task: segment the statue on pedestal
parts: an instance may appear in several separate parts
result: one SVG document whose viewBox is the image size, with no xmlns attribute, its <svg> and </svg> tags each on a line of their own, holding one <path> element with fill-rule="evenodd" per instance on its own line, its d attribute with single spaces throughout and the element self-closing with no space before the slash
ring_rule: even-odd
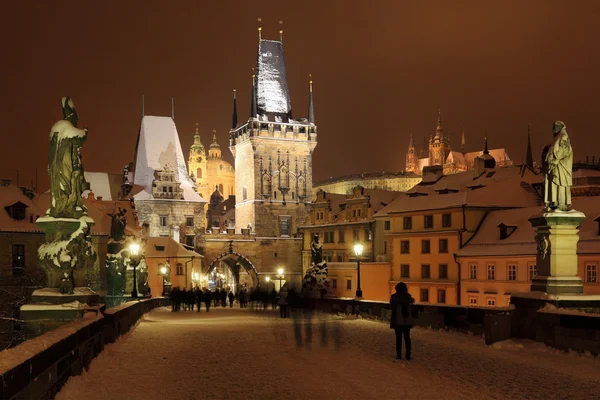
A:
<svg viewBox="0 0 600 400">
<path fill-rule="evenodd" d="M 553 133 L 554 137 L 552 143 L 544 148 L 542 156 L 542 171 L 544 175 L 544 202 L 548 210 L 568 211 L 571 205 L 572 168 L 573 160 L 573 153 L 568 134 L 564 122 L 560 121 L 556 121 L 553 125 Z"/>
<path fill-rule="evenodd" d="M 327 261 L 323 259 L 322 252 L 322 245 L 319 241 L 319 235 L 315 234 L 310 246 L 311 250 L 311 266 L 307 270 L 303 281 L 302 290 L 305 295 L 309 296 L 314 295 L 315 289 L 322 296 L 324 296 L 330 286 L 330 280 L 328 277 Z"/>
</svg>

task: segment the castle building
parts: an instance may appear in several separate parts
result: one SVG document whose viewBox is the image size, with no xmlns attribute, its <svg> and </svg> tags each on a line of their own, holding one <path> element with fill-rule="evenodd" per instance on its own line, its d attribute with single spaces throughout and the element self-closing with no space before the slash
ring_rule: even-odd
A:
<svg viewBox="0 0 600 400">
<path fill-rule="evenodd" d="M 423 168 L 430 166 L 443 166 L 443 174 L 452 174 L 466 171 L 473 168 L 476 158 L 484 154 L 482 151 L 476 152 L 464 152 L 465 144 L 465 134 L 463 129 L 461 140 L 460 151 L 451 150 L 450 139 L 444 132 L 442 125 L 441 111 L 439 112 L 437 125 L 435 135 L 431 136 L 426 147 L 425 143 L 418 157 L 412 134 L 410 136 L 408 150 L 406 156 L 406 161 L 405 172 L 417 175 L 422 175 Z M 498 167 L 514 165 L 504 148 L 489 150 L 489 154 L 494 158 Z"/>
<path fill-rule="evenodd" d="M 316 197 L 319 190 L 322 190 L 328 193 L 335 194 L 348 195 L 352 194 L 355 187 L 360 186 L 365 189 L 390 191 L 399 192 L 404 192 L 409 190 L 421 181 L 422 177 L 411 172 L 407 173 L 401 172 L 383 172 L 379 173 L 367 173 L 348 175 L 330 179 L 313 184 L 313 197 Z"/>
<path fill-rule="evenodd" d="M 201 197 L 208 199 L 215 189 L 225 198 L 235 195 L 235 172 L 233 167 L 230 163 L 223 159 L 221 148 L 217 141 L 215 132 L 213 129 L 213 140 L 208 150 L 208 156 L 205 148 L 202 143 L 199 132 L 198 123 L 196 123 L 196 130 L 194 136 L 194 141 L 190 149 L 188 164 L 188 168 L 191 179 L 195 182 L 197 190 Z"/>
<path fill-rule="evenodd" d="M 230 134 L 230 149 L 235 157 L 236 190 L 236 231 L 249 226 L 259 236 L 281 237 L 292 236 L 303 221 L 307 211 L 306 205 L 310 203 L 312 191 L 312 153 L 317 144 L 317 127 L 314 122 L 314 111 L 312 97 L 312 79 L 310 83 L 308 118 L 298 119 L 293 118 L 285 66 L 282 41 L 259 39 L 256 74 L 253 78 L 251 106 L 251 115 L 247 122 L 232 127 Z"/>
</svg>

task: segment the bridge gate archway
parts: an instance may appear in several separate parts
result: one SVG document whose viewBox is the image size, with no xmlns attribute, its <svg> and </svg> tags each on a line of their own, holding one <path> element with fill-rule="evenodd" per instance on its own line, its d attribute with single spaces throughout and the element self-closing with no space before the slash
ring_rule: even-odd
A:
<svg viewBox="0 0 600 400">
<path fill-rule="evenodd" d="M 224 263 L 230 270 L 235 282 L 235 291 L 239 290 L 240 282 L 240 273 L 244 271 L 249 275 L 251 286 L 247 289 L 254 289 L 259 285 L 259 281 L 257 269 L 251 261 L 245 256 L 237 252 L 234 251 L 230 252 L 225 252 L 214 258 L 210 264 L 207 271 L 208 276 L 210 277 L 213 271 Z"/>
</svg>

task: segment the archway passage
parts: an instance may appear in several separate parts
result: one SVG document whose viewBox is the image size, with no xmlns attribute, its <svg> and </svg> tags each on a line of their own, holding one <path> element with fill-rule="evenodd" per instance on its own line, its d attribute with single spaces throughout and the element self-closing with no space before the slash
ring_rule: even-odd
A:
<svg viewBox="0 0 600 400">
<path fill-rule="evenodd" d="M 241 254 L 236 252 L 226 252 L 213 259 L 207 271 L 209 277 L 213 275 L 213 271 L 217 270 L 225 264 L 229 268 L 234 279 L 235 289 L 237 291 L 242 288 L 252 289 L 258 286 L 259 282 L 257 270 L 253 264 L 248 258 Z"/>
</svg>

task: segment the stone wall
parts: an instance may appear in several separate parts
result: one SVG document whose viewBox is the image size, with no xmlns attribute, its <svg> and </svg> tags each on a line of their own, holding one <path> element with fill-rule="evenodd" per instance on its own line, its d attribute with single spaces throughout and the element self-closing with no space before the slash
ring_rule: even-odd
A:
<svg viewBox="0 0 600 400">
<path fill-rule="evenodd" d="M 2 353 L 2 363 L 0 363 L 0 399 L 49 399 L 54 397 L 69 378 L 80 374 L 103 349 L 104 345 L 112 343 L 121 335 L 127 332 L 138 321 L 141 316 L 154 308 L 168 304 L 168 299 L 156 298 L 135 302 L 131 302 L 105 311 L 104 315 L 89 314 L 85 318 L 69 323 Z"/>
</svg>

